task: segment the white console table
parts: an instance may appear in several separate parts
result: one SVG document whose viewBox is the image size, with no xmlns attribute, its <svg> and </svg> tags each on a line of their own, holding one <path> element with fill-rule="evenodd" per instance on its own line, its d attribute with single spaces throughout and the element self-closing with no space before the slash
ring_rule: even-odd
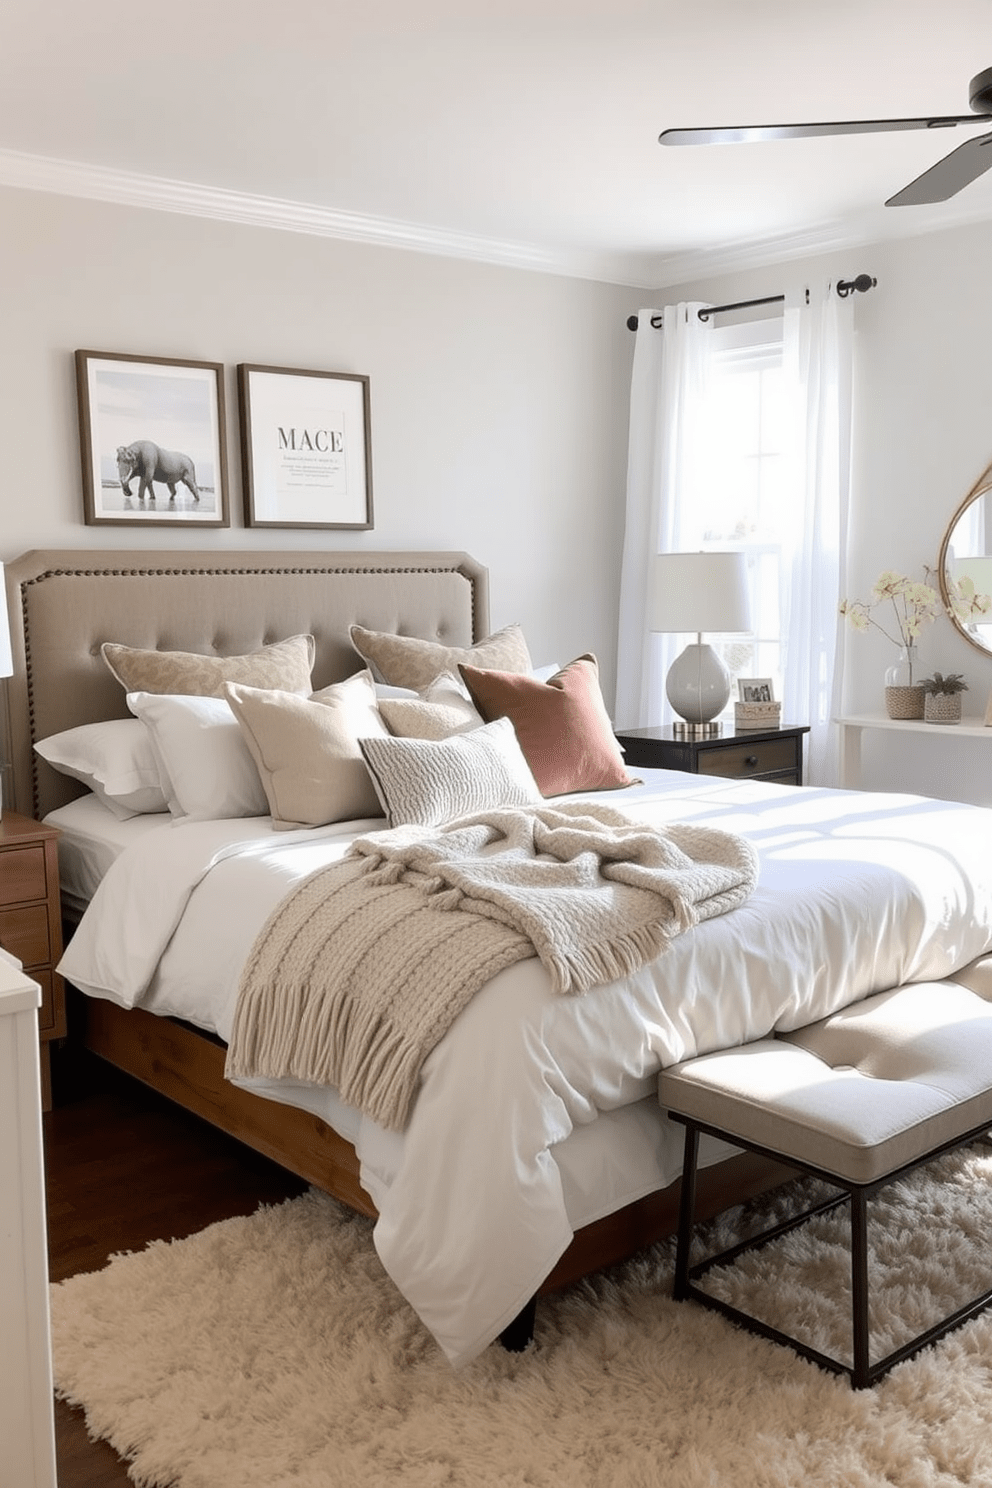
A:
<svg viewBox="0 0 992 1488">
<path fill-rule="evenodd" d="M 861 783 L 861 743 L 865 729 L 928 734 L 932 737 L 939 734 L 943 738 L 981 738 L 992 744 L 992 727 L 985 726 L 980 718 L 967 718 L 956 724 L 935 724 L 920 720 L 893 720 L 882 714 L 844 716 L 839 721 L 842 739 L 841 762 L 841 783 L 844 788 L 857 789 Z"/>
<path fill-rule="evenodd" d="M 22 972 L 17 962 L 0 949 L 0 1482 L 24 1488 L 55 1488 L 56 1480 L 41 1104 L 38 1021 L 42 989 Z"/>
</svg>

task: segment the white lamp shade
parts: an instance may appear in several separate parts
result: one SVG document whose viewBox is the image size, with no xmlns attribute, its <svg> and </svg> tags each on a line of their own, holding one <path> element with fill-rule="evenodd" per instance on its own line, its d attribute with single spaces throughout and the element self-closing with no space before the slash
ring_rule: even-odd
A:
<svg viewBox="0 0 992 1488">
<path fill-rule="evenodd" d="M 0 564 L 0 677 L 5 677 L 13 675 L 13 666 L 9 622 L 3 564 Z"/>
<path fill-rule="evenodd" d="M 745 554 L 737 552 L 661 553 L 655 556 L 652 570 L 648 620 L 650 631 L 685 633 L 689 632 L 719 634 L 748 631 L 752 629 Z"/>
</svg>

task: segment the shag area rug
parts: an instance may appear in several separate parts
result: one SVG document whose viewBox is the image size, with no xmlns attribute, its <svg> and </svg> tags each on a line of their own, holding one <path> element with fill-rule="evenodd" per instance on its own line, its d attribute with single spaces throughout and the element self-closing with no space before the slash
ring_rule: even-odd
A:
<svg viewBox="0 0 992 1488">
<path fill-rule="evenodd" d="M 864 1391 L 690 1302 L 671 1302 L 672 1251 L 668 1245 L 539 1303 L 536 1342 L 520 1356 L 494 1348 L 456 1374 L 380 1268 L 367 1222 L 313 1190 L 297 1199 L 214 1225 L 190 1238 L 114 1258 L 105 1269 L 52 1287 L 54 1357 L 58 1394 L 85 1408 L 90 1433 L 110 1441 L 141 1488 L 504 1488 L 851 1488 L 992 1485 L 992 1315 L 982 1315 Z M 992 1156 L 982 1145 L 938 1160 L 870 1204 L 873 1350 L 878 1357 L 986 1288 L 992 1259 Z M 849 1357 L 849 1230 L 846 1205 L 717 1275 L 708 1284 L 831 1353 Z M 739 1209 L 711 1229 L 712 1245 L 728 1244 L 746 1215 Z M 760 1211 L 783 1214 L 804 1190 L 798 1183 Z"/>
</svg>

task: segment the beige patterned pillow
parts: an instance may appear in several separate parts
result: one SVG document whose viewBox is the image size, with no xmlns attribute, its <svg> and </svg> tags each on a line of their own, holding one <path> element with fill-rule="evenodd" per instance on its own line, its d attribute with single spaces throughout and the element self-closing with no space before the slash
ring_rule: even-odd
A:
<svg viewBox="0 0 992 1488">
<path fill-rule="evenodd" d="M 412 637 L 372 631 L 352 624 L 350 634 L 353 644 L 378 681 L 423 692 L 440 674 L 456 672 L 459 664 L 464 663 L 483 669 L 492 669 L 512 673 L 528 673 L 531 668 L 531 659 L 522 631 L 518 625 L 508 626 L 470 647 L 454 647 Z"/>
<path fill-rule="evenodd" d="M 422 694 L 409 698 L 386 698 L 378 696 L 379 709 L 392 734 L 403 737 L 433 740 L 441 740 L 481 726 L 485 721 L 469 698 L 464 684 L 451 674 L 443 674 Z"/>
<path fill-rule="evenodd" d="M 313 827 L 339 821 L 382 816 L 380 804 L 358 745 L 361 734 L 389 737 L 378 712 L 371 673 L 365 671 L 308 697 L 227 682 L 224 691 L 258 771 L 275 828 Z"/>
<path fill-rule="evenodd" d="M 542 800 L 509 720 L 503 719 L 443 741 L 388 737 L 360 739 L 360 747 L 390 825 L 440 825 L 461 816 L 498 807 L 524 805 Z"/>
<path fill-rule="evenodd" d="M 315 650 L 314 638 L 309 635 L 299 635 L 267 646 L 247 655 L 223 657 L 176 651 L 141 650 L 110 642 L 102 644 L 101 653 L 110 670 L 127 692 L 222 697 L 225 682 L 239 682 L 253 687 L 309 694 Z"/>
</svg>

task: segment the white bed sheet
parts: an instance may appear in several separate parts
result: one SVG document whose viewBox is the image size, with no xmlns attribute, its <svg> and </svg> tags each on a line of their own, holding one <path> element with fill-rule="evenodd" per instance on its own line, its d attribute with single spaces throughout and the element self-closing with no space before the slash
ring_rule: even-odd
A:
<svg viewBox="0 0 992 1488">
<path fill-rule="evenodd" d="M 535 959 L 505 970 L 479 993 L 427 1060 L 413 1115 L 403 1135 L 385 1133 L 361 1117 L 353 1134 L 365 1185 L 380 1211 L 375 1240 L 385 1267 L 456 1365 L 473 1357 L 515 1316 L 569 1244 L 573 1227 L 617 1206 L 605 1193 L 626 1189 L 632 1174 L 618 1171 L 607 1135 L 615 1121 L 633 1123 L 649 1192 L 676 1177 L 681 1148 L 655 1116 L 658 1069 L 686 1057 L 801 1025 L 872 992 L 906 981 L 940 978 L 992 948 L 992 811 L 921 798 L 826 791 L 645 771 L 645 783 L 610 800 L 645 822 L 691 820 L 742 832 L 759 850 L 759 887 L 743 906 L 675 940 L 669 952 L 624 982 L 596 988 L 581 998 L 557 997 Z M 276 833 L 260 818 L 249 822 L 169 824 L 130 847 L 109 871 L 61 964 L 64 975 L 86 991 L 190 1019 L 228 1036 L 241 965 L 258 923 L 290 885 L 377 822 L 299 833 Z M 332 1095 L 312 1088 L 307 1102 L 334 1125 Z M 299 1087 L 280 1091 L 281 1098 L 302 1099 Z"/>
<path fill-rule="evenodd" d="M 46 823 L 59 829 L 58 851 L 60 883 L 64 905 L 81 915 L 111 865 L 124 849 L 147 833 L 172 820 L 165 815 L 138 815 L 121 821 L 94 793 L 90 792 L 47 814 Z"/>
</svg>

